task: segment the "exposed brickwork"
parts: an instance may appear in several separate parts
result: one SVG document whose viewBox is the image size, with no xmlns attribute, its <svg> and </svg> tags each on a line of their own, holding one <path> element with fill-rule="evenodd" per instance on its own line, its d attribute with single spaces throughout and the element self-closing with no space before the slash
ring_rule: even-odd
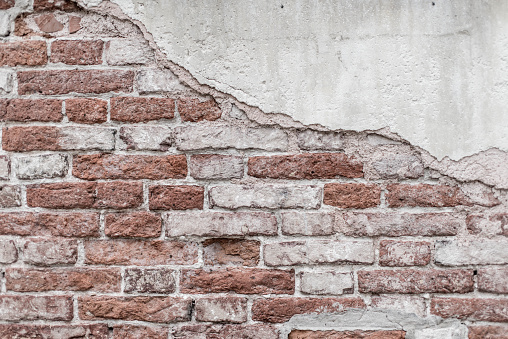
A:
<svg viewBox="0 0 508 339">
<path fill-rule="evenodd" d="M 506 189 L 447 176 L 435 169 L 433 157 L 403 140 L 395 141 L 363 131 L 330 131 L 291 122 L 289 117 L 263 114 L 214 89 L 201 86 L 181 69 L 165 62 L 139 27 L 109 6 L 84 10 L 75 0 L 35 0 L 16 14 L 25 1 L 0 0 L 2 27 L 14 27 L 0 42 L 0 119 L 1 123 L 0 195 L 0 338 L 192 339 L 387 338 L 441 338 L 459 335 L 446 326 L 454 321 L 468 327 L 470 339 L 505 339 L 508 332 L 508 202 Z M 430 317 L 457 318 L 447 323 Z M 353 320 L 339 324 L 333 317 Z"/>
</svg>

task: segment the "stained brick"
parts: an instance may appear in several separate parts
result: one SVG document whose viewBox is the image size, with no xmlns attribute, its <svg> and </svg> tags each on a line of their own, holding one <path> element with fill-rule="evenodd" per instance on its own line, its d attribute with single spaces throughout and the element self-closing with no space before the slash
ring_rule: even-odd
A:
<svg viewBox="0 0 508 339">
<path fill-rule="evenodd" d="M 380 197 L 381 191 L 380 187 L 374 184 L 339 183 L 332 183 L 328 184 L 325 184 L 324 191 L 324 197 L 323 202 L 324 204 L 343 208 L 354 208 L 361 209 L 378 206 L 380 203 Z"/>
<path fill-rule="evenodd" d="M 424 266 L 430 263 L 431 257 L 431 245 L 429 242 L 409 241 L 404 241 L 384 240 L 380 242 L 379 255 L 379 262 L 381 266 Z"/>
<path fill-rule="evenodd" d="M 174 329 L 174 337 L 180 339 L 194 339 L 202 337 L 202 338 L 239 339 L 239 338 L 246 339 L 272 339 L 279 338 L 279 332 L 275 326 L 264 324 L 255 324 L 247 325 L 231 324 L 223 325 L 215 324 L 211 325 L 207 324 L 200 324 L 196 325 L 185 325 Z"/>
<path fill-rule="evenodd" d="M 0 332 L 2 335 L 2 339 L 12 339 L 41 338 L 45 339 L 62 338 L 73 338 L 76 334 L 85 336 L 83 338 L 104 339 L 108 339 L 108 328 L 107 324 L 84 324 L 62 325 L 49 325 L 23 324 L 0 324 Z"/>
<path fill-rule="evenodd" d="M 13 321 L 28 321 L 39 320 L 62 321 L 70 321 L 73 317 L 73 311 L 72 298 L 69 296 L 35 296 L 13 295 L 0 295 L 0 320 Z"/>
<path fill-rule="evenodd" d="M 73 240 L 49 238 L 34 238 L 26 241 L 23 247 L 23 254 L 24 262 L 30 264 L 44 266 L 69 264 L 75 264 L 77 260 L 77 241 Z"/>
<path fill-rule="evenodd" d="M 216 238 L 214 239 L 208 239 L 203 242 L 203 258 L 205 265 L 232 265 L 255 266 L 258 264 L 260 255 L 260 242 L 255 240 L 230 239 L 222 238 Z"/>
<path fill-rule="evenodd" d="M 15 3 L 15 0 L 0 0 L 0 10 L 5 10 L 14 7 Z"/>
<path fill-rule="evenodd" d="M 113 330 L 113 339 L 137 339 L 141 338 L 146 339 L 167 339 L 169 330 L 167 327 L 155 326 L 147 326 L 125 325 L 121 325 L 119 326 L 115 326 Z"/>
<path fill-rule="evenodd" d="M 134 123 L 144 122 L 163 119 L 173 119 L 174 117 L 175 104 L 173 99 L 163 98 L 139 97 L 118 97 L 111 99 L 111 120 Z"/>
<path fill-rule="evenodd" d="M 176 287 L 175 270 L 164 268 L 130 268 L 125 270 L 125 283 L 124 292 L 129 293 L 135 292 L 138 293 L 175 293 Z"/>
<path fill-rule="evenodd" d="M 456 187 L 441 185 L 417 184 L 418 185 L 395 184 L 391 184 L 387 186 L 388 194 L 387 192 L 386 197 L 389 207 L 452 207 L 460 205 L 471 205 L 470 201 L 465 196 L 461 189 Z"/>
<path fill-rule="evenodd" d="M 70 65 L 97 65 L 102 63 L 102 59 L 103 41 L 99 40 L 56 40 L 51 45 L 51 62 L 55 63 L 59 63 L 59 62 Z"/>
<path fill-rule="evenodd" d="M 500 322 L 508 322 L 508 300 L 504 299 L 471 298 L 470 298 L 431 298 L 431 313 L 444 318 L 458 318 L 462 320 Z"/>
<path fill-rule="evenodd" d="M 78 9 L 77 5 L 75 3 L 68 0 L 34 0 L 33 7 L 35 11 L 47 11 L 56 10 L 69 11 L 73 11 Z"/>
<path fill-rule="evenodd" d="M 471 339 L 507 339 L 508 327 L 504 326 L 480 325 L 475 326 L 468 326 L 469 334 L 468 338 Z"/>
<path fill-rule="evenodd" d="M 47 61 L 47 49 L 45 41 L 18 41 L 16 42 L 6 42 L 0 43 L 0 66 L 20 66 L 24 65 L 29 66 L 45 65 Z"/>
<path fill-rule="evenodd" d="M 11 185 L 0 185 L 0 208 L 4 208 L 15 207 L 21 206 L 21 190 L 19 186 Z"/>
<path fill-rule="evenodd" d="M 485 292 L 498 293 L 508 294 L 508 268 L 504 267 L 490 267 L 478 269 L 478 289 Z"/>
</svg>

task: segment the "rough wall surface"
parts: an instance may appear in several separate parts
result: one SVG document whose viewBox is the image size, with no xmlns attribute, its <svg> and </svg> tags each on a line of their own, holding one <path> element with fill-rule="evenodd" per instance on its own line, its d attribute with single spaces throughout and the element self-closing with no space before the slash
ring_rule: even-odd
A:
<svg viewBox="0 0 508 339">
<path fill-rule="evenodd" d="M 431 167 L 419 149 L 402 140 L 393 140 L 374 133 L 321 131 L 295 124 L 277 123 L 264 115 L 252 120 L 235 98 L 199 85 L 165 62 L 137 26 L 110 7 L 99 11 L 85 11 L 73 2 L 37 0 L 32 4 L 0 0 L 0 7 L 15 14 L 0 45 L 0 116 L 2 127 L 0 210 L 0 338 L 383 338 L 497 338 L 508 337 L 508 191 L 485 180 L 458 180 L 445 171 Z"/>
</svg>

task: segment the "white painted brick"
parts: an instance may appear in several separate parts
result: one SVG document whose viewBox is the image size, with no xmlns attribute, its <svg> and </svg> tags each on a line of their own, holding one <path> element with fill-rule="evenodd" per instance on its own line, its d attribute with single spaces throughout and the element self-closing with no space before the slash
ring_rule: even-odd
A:
<svg viewBox="0 0 508 339">
<path fill-rule="evenodd" d="M 133 126 L 131 127 L 122 127 L 120 130 L 120 136 L 117 148 L 121 150 L 143 150 L 166 151 L 172 146 L 173 134 L 171 127 L 157 126 Z"/>
<path fill-rule="evenodd" d="M 140 93 L 172 92 L 190 92 L 190 89 L 181 83 L 177 77 L 169 69 L 161 70 L 153 68 L 154 69 L 144 69 L 138 72 L 137 77 L 136 75 L 137 88 Z"/>
<path fill-rule="evenodd" d="M 0 156 L 0 179 L 4 180 L 8 180 L 9 179 L 10 169 L 10 162 L 8 157 L 6 156 Z"/>
<path fill-rule="evenodd" d="M 465 241 L 456 240 L 444 241 L 437 241 L 435 247 L 435 259 L 436 263 L 447 266 L 473 265 L 508 264 L 508 239 L 504 238 L 498 238 L 494 239 L 489 239 Z"/>
<path fill-rule="evenodd" d="M 146 42 L 140 40 L 130 39 L 111 39 L 106 46 L 106 60 L 109 65 L 120 65 L 143 64 L 148 63 L 153 60 L 153 51 Z"/>
<path fill-rule="evenodd" d="M 268 208 L 272 209 L 283 208 L 294 208 L 315 209 L 320 207 L 321 202 L 322 190 L 320 187 L 311 185 L 305 186 L 273 185 L 265 185 L 258 185 L 247 186 L 239 185 L 228 185 L 211 187 L 209 193 L 211 206 L 224 207 L 224 208 L 233 209 L 244 207 L 257 208 Z"/>
<path fill-rule="evenodd" d="M 334 213 L 318 212 L 305 212 L 290 211 L 281 213 L 282 223 L 282 233 L 288 235 L 330 235 L 336 232 L 336 218 Z"/>
<path fill-rule="evenodd" d="M 257 212 L 239 212 L 235 213 L 215 212 L 173 212 L 163 214 L 163 220 L 167 235 L 171 237 L 186 236 L 232 236 L 255 235 L 275 235 L 277 231 L 276 219 L 271 213 Z"/>
<path fill-rule="evenodd" d="M 10 240 L 0 240 L 0 264 L 8 264 L 12 263 L 16 261 L 18 257 L 16 246 L 15 247 L 14 241 Z"/>
<path fill-rule="evenodd" d="M 310 130 L 306 130 L 298 134 L 298 145 L 301 149 L 306 150 L 341 150 L 343 145 L 341 134 L 336 132 L 322 132 Z"/>
<path fill-rule="evenodd" d="M 66 175 L 68 170 L 68 163 L 67 156 L 62 154 L 49 154 L 45 155 L 38 155 L 15 158 L 14 161 L 14 167 L 17 178 L 26 180 L 46 178 L 62 177 Z"/>
<path fill-rule="evenodd" d="M 219 125 L 212 125 L 199 124 L 190 126 L 180 127 L 176 129 L 176 145 L 178 149 L 183 150 L 218 149 L 226 149 L 230 148 L 243 149 L 258 149 L 272 151 L 283 151 L 287 149 L 288 145 L 288 138 L 286 133 L 281 130 L 270 128 L 254 128 Z"/>
<path fill-rule="evenodd" d="M 341 263 L 351 263 L 364 264 L 373 263 L 374 259 L 374 245 L 372 240 L 311 240 L 307 241 L 299 241 L 272 243 L 264 246 L 264 258 L 266 265 L 272 266 L 310 264 Z"/>
<path fill-rule="evenodd" d="M 352 273 L 348 272 L 347 273 L 343 272 L 328 271 L 326 272 L 301 272 L 300 274 L 301 288 L 300 286 L 301 292 L 308 294 L 322 295 L 325 294 L 338 295 L 350 293 L 353 293 L 354 285 Z"/>
<path fill-rule="evenodd" d="M 6 70 L 0 70 L 0 95 L 3 95 L 11 92 L 13 87 L 12 83 L 13 79 L 13 72 Z"/>
<path fill-rule="evenodd" d="M 201 298 L 196 300 L 196 305 L 195 309 L 196 315 L 196 319 L 199 321 L 222 322 L 241 323 L 247 321 L 247 304 L 245 298 L 231 297 L 221 297 L 217 298 Z"/>
<path fill-rule="evenodd" d="M 82 127 L 65 127 L 60 129 L 60 133 L 58 141 L 60 147 L 64 150 L 113 150 L 115 146 L 115 136 L 116 130 L 108 128 Z"/>
</svg>

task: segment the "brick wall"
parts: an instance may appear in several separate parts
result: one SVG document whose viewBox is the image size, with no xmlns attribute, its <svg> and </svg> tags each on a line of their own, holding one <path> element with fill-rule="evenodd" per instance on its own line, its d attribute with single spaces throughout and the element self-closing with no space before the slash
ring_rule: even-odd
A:
<svg viewBox="0 0 508 339">
<path fill-rule="evenodd" d="M 105 14 L 84 11 L 72 2 L 35 0 L 32 10 L 17 17 L 9 35 L 0 41 L 0 118 L 1 122 L 0 189 L 0 338 L 286 338 L 282 327 L 295 315 L 347 312 L 351 310 L 395 310 L 424 317 L 456 318 L 469 327 L 469 338 L 508 338 L 508 196 L 506 190 L 494 189 L 479 182 L 461 183 L 423 166 L 418 150 L 410 145 L 366 132 L 329 132 L 306 128 L 286 128 L 249 119 L 228 95 L 210 96 L 180 81 L 160 60 L 134 24 Z M 356 328 L 341 331 L 322 324 L 320 329 L 290 328 L 289 338 L 406 338 L 406 329 Z M 0 0 L 0 10 L 14 6 L 14 0 Z"/>
</svg>

